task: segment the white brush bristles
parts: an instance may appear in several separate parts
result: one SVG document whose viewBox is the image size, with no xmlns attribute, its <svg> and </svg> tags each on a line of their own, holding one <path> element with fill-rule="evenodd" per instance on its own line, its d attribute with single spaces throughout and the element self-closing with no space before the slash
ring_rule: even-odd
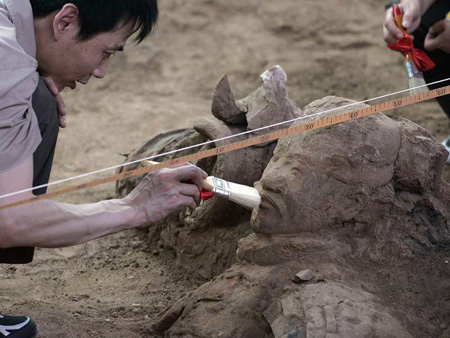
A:
<svg viewBox="0 0 450 338">
<path fill-rule="evenodd" d="M 231 194 L 228 199 L 249 209 L 258 208 L 261 202 L 261 197 L 259 191 L 255 188 L 230 182 L 229 182 Z"/>
<path fill-rule="evenodd" d="M 426 85 L 425 79 L 424 81 L 423 77 L 413 77 L 409 79 L 409 86 L 411 89 L 410 91 L 411 95 L 421 94 L 422 93 L 428 90 L 426 86 L 423 85 Z M 424 86 L 420 88 L 415 88 L 420 86 Z"/>
<path fill-rule="evenodd" d="M 209 176 L 204 181 L 203 189 L 213 192 L 216 195 L 224 197 L 246 208 L 251 209 L 259 207 L 261 201 L 261 197 L 257 189 L 247 186 L 226 181 L 217 177 Z"/>
<path fill-rule="evenodd" d="M 426 82 L 423 76 L 423 73 L 419 71 L 414 61 L 412 60 L 408 60 L 408 58 L 405 62 L 405 65 L 408 77 L 410 90 L 410 94 L 413 95 L 419 94 L 424 92 L 427 90 L 426 83 Z M 421 88 L 417 88 L 415 87 L 419 87 L 422 86 Z"/>
</svg>

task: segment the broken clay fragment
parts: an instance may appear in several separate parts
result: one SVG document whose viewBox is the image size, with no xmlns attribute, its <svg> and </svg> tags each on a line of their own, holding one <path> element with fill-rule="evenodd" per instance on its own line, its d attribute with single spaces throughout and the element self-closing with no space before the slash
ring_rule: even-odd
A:
<svg viewBox="0 0 450 338">
<path fill-rule="evenodd" d="M 314 272 L 308 269 L 301 271 L 295 275 L 293 281 L 296 283 L 300 283 L 304 282 L 309 281 L 314 278 Z"/>
<path fill-rule="evenodd" d="M 246 111 L 242 111 L 236 104 L 234 96 L 231 90 L 227 75 L 225 75 L 219 81 L 213 94 L 212 110 L 212 114 L 218 119 L 227 123 L 232 124 L 244 124 L 246 121 Z"/>
</svg>

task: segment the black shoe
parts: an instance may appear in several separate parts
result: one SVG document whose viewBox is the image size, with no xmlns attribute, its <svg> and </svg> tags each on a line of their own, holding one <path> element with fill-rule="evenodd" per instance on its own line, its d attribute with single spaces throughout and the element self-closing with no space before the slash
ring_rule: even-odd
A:
<svg viewBox="0 0 450 338">
<path fill-rule="evenodd" d="M 36 336 L 37 332 L 36 325 L 29 317 L 23 316 L 14 316 L 0 315 L 0 337 L 17 338 L 32 338 Z"/>
</svg>

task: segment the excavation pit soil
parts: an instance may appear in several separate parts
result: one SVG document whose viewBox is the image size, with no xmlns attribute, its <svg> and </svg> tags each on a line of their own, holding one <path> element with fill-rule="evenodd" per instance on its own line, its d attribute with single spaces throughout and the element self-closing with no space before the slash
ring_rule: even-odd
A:
<svg viewBox="0 0 450 338">
<path fill-rule="evenodd" d="M 121 163 L 128 153 L 156 134 L 180 128 L 190 128 L 198 117 L 211 117 L 211 95 L 222 74 L 228 74 L 236 99 L 243 98 L 260 85 L 259 73 L 279 63 L 288 75 L 288 95 L 301 108 L 314 100 L 330 95 L 346 97 L 357 101 L 404 89 L 407 83 L 401 57 L 385 47 L 381 34 L 384 1 L 331 0 L 302 2 L 301 7 L 295 0 L 265 1 L 246 0 L 210 1 L 169 0 L 161 2 L 161 20 L 154 36 L 137 47 L 130 46 L 113 58 L 106 80 L 94 80 L 86 87 L 64 93 L 69 112 L 67 129 L 61 131 L 51 181 L 59 180 Z M 1 313 L 30 315 L 38 324 L 41 338 L 65 337 L 152 337 L 147 330 L 161 312 L 186 293 L 195 289 L 204 282 L 179 270 L 170 251 L 148 249 L 146 232 L 130 231 L 77 247 L 57 250 L 38 250 L 34 262 L 26 266 L 0 266 Z M 427 102 L 411 107 L 390 111 L 389 116 L 408 118 L 428 130 L 440 142 L 450 134 L 450 121 L 435 102 Z M 67 202 L 84 203 L 115 197 L 114 184 L 107 185 L 58 198 Z M 406 276 L 400 267 L 394 271 L 384 271 L 378 278 L 378 283 L 391 283 L 392 302 L 400 295 L 409 296 Z M 450 269 L 450 257 L 443 259 L 430 257 L 416 268 L 416 277 L 427 287 L 427 275 L 437 280 L 433 273 L 444 266 Z M 450 301 L 429 289 L 423 302 Z M 450 170 L 448 165 L 444 171 L 445 181 L 450 182 Z M 449 280 L 442 279 L 441 290 Z"/>
</svg>

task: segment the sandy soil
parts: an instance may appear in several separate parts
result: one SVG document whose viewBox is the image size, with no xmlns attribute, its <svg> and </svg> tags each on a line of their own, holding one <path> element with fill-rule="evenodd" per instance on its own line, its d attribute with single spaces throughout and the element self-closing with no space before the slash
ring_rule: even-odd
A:
<svg viewBox="0 0 450 338">
<path fill-rule="evenodd" d="M 244 97 L 260 85 L 259 74 L 275 64 L 280 64 L 288 75 L 289 96 L 301 107 L 318 98 L 328 95 L 336 95 L 361 100 L 404 89 L 407 81 L 401 57 L 385 48 L 381 35 L 384 0 L 350 0 L 280 0 L 276 1 L 260 0 L 166 0 L 161 2 L 161 20 L 154 35 L 138 47 L 131 46 L 112 60 L 108 77 L 102 81 L 92 80 L 88 86 L 64 94 L 69 109 L 68 128 L 61 132 L 51 181 L 57 180 L 115 165 L 123 162 L 123 156 L 159 132 L 191 126 L 196 118 L 210 115 L 211 93 L 222 74 L 229 74 L 231 84 L 237 98 Z M 171 253 L 165 252 L 155 255 L 147 250 L 142 232 L 131 231 L 77 247 L 55 250 L 38 250 L 34 263 L 27 266 L 0 266 L 2 312 L 31 315 L 38 323 L 41 337 L 150 337 L 145 328 L 158 313 L 187 291 L 196 287 L 201 281 L 188 279 L 173 267 Z M 450 133 L 450 122 L 434 101 L 391 112 L 391 116 L 406 117 L 423 126 L 440 141 Z M 77 203 L 93 202 L 114 196 L 114 184 L 108 184 L 91 190 L 65 196 L 59 200 Z M 445 176 L 450 181 L 450 171 L 447 166 Z"/>
</svg>

